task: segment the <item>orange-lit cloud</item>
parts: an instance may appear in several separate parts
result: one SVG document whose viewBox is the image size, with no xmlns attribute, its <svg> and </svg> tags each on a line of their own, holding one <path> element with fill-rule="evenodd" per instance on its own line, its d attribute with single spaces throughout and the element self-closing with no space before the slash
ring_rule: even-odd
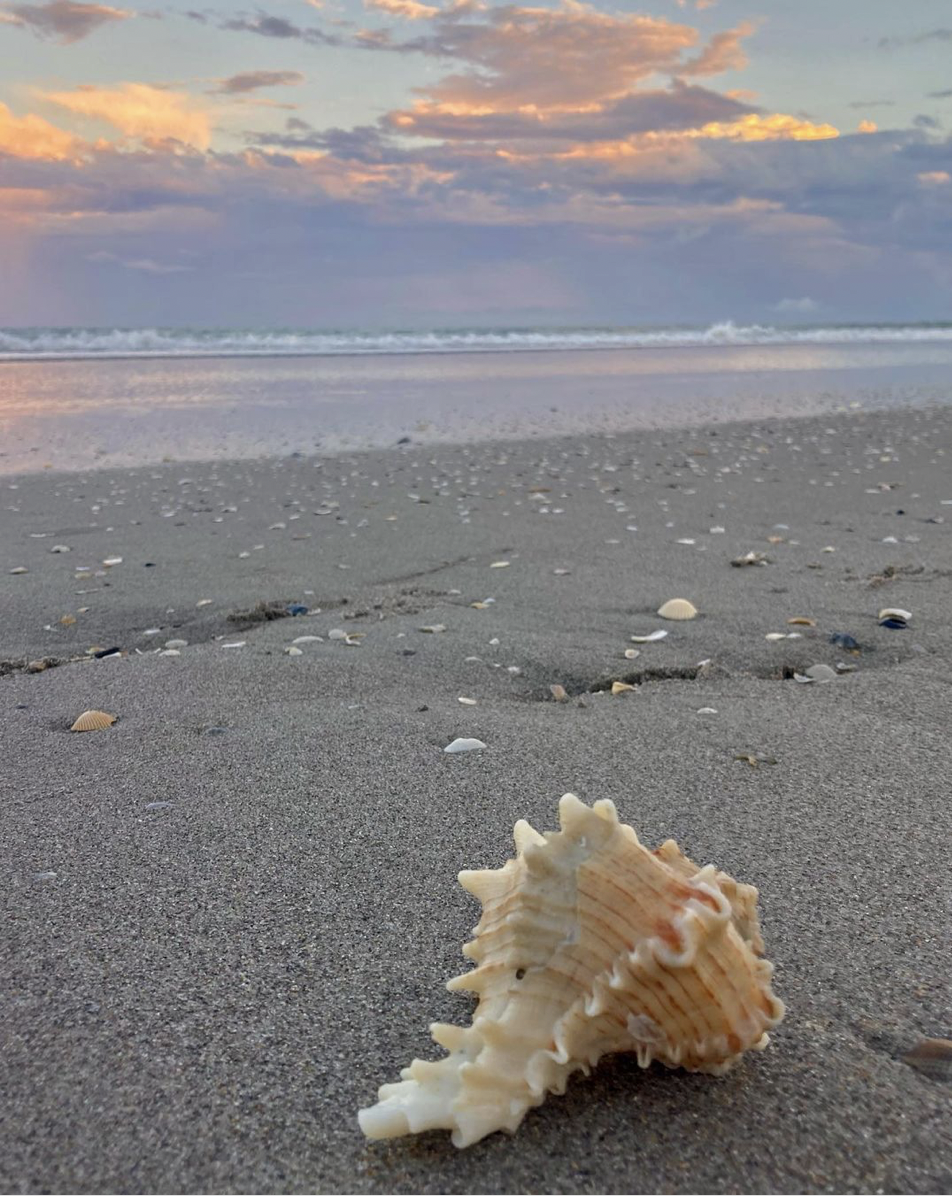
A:
<svg viewBox="0 0 952 1196">
<path fill-rule="evenodd" d="M 20 158 L 59 161 L 76 159 L 81 144 L 77 138 L 38 116 L 29 114 L 23 117 L 16 117 L 4 103 L 0 102 L 0 153 Z"/>
<path fill-rule="evenodd" d="M 867 119 L 862 119 L 858 125 L 857 132 L 861 134 L 868 134 L 878 132 L 878 126 L 874 121 Z"/>
<path fill-rule="evenodd" d="M 946 171 L 928 171 L 918 173 L 916 177 L 919 183 L 927 186 L 944 185 L 949 184 L 952 179 L 952 175 Z"/>
<path fill-rule="evenodd" d="M 365 0 L 366 7 L 383 11 L 389 14 L 411 20 L 419 20 L 431 18 L 439 14 L 440 9 L 415 0 Z"/>
<path fill-rule="evenodd" d="M 557 9 L 510 4 L 487 8 L 479 4 L 458 4 L 434 17 L 432 33 L 400 45 L 385 45 L 386 49 L 419 52 L 464 63 L 468 70 L 448 76 L 421 91 L 429 101 L 465 107 L 459 110 L 480 112 L 521 110 L 530 106 L 551 111 L 576 111 L 623 96 L 654 74 L 705 76 L 736 68 L 745 61 L 739 42 L 754 30 L 749 22 L 718 34 L 703 46 L 698 29 L 662 18 L 626 13 L 607 13 L 576 0 L 565 0 Z"/>
<path fill-rule="evenodd" d="M 698 137 L 723 138 L 742 141 L 757 141 L 782 139 L 791 140 L 823 140 L 838 137 L 840 132 L 830 124 L 818 124 L 783 114 L 775 114 L 768 116 L 749 114 L 730 122 L 711 122 L 690 134 Z"/>
<path fill-rule="evenodd" d="M 211 135 L 211 123 L 208 111 L 202 108 L 187 94 L 139 83 L 127 83 L 111 88 L 83 85 L 71 91 L 45 93 L 44 99 L 76 114 L 111 124 L 127 136 L 147 142 L 175 141 L 203 150 L 209 147 Z"/>
</svg>

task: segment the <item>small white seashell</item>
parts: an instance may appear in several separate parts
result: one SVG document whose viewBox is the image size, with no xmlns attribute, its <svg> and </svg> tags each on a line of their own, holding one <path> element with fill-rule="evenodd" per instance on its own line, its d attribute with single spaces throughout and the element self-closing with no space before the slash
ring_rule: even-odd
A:
<svg viewBox="0 0 952 1196">
<path fill-rule="evenodd" d="M 507 560 L 502 560 L 494 562 L 490 565 L 490 568 L 497 569 L 506 568 L 510 566 L 511 562 Z"/>
<path fill-rule="evenodd" d="M 640 654 L 640 650 L 632 648 L 627 648 L 624 652 L 624 657 L 629 660 L 636 659 Z"/>
<path fill-rule="evenodd" d="M 772 632 L 765 635 L 765 639 L 772 642 L 776 642 L 788 638 L 787 633 Z"/>
<path fill-rule="evenodd" d="M 156 810 L 170 808 L 174 804 L 170 801 L 156 801 L 145 804 L 145 810 Z"/>
<path fill-rule="evenodd" d="M 13 568 L 9 571 L 11 575 L 20 575 L 28 573 L 28 569 L 22 566 L 18 566 Z"/>
<path fill-rule="evenodd" d="M 443 749 L 444 754 L 454 754 L 484 749 L 487 745 L 483 742 L 474 738 L 457 738 Z"/>
<path fill-rule="evenodd" d="M 188 642 L 184 639 L 172 639 L 165 642 L 165 648 L 170 649 L 179 649 L 188 646 Z"/>
<path fill-rule="evenodd" d="M 658 641 L 666 637 L 668 634 L 667 630 L 660 629 L 654 631 L 647 635 L 640 636 L 636 635 L 631 635 L 631 641 L 635 643 L 646 643 Z"/>
<path fill-rule="evenodd" d="M 316 635 L 304 635 L 295 638 L 291 643 L 295 645 L 310 642 L 323 642 L 323 637 Z"/>
<path fill-rule="evenodd" d="M 160 651 L 158 654 L 164 657 L 177 657 L 181 655 L 180 651 L 177 649 L 171 649 L 167 648 Z"/>
<path fill-rule="evenodd" d="M 826 683 L 835 680 L 837 674 L 834 669 L 825 664 L 816 664 L 807 669 L 805 674 L 794 673 L 794 679 L 799 682 L 804 683 L 816 682 L 819 683 Z"/>
<path fill-rule="evenodd" d="M 246 645 L 246 641 L 240 641 L 234 642 L 224 643 L 221 645 L 223 649 L 238 649 L 242 648 Z"/>
<path fill-rule="evenodd" d="M 715 708 L 709 707 L 702 707 L 697 710 L 697 714 L 702 715 L 715 715 L 719 712 Z"/>
<path fill-rule="evenodd" d="M 162 628 L 153 628 L 145 629 L 142 634 L 145 636 L 151 637 L 162 633 Z"/>
<path fill-rule="evenodd" d="M 614 696 L 627 692 L 632 692 L 636 690 L 636 686 L 616 680 L 612 682 L 611 693 Z"/>
<path fill-rule="evenodd" d="M 59 544 L 52 546 L 49 550 L 50 552 L 55 554 L 68 553 L 72 549 L 68 546 Z"/>
<path fill-rule="evenodd" d="M 328 631 L 328 638 L 332 640 L 346 640 L 348 637 L 348 633 L 342 629 L 335 628 Z"/>
<path fill-rule="evenodd" d="M 696 543 L 695 539 L 689 538 L 679 538 L 677 541 L 678 544 L 691 546 Z"/>
<path fill-rule="evenodd" d="M 103 560 L 102 563 L 104 567 L 109 568 L 121 563 L 124 559 L 120 556 L 114 556 Z"/>
<path fill-rule="evenodd" d="M 477 705 L 477 700 L 469 697 L 460 696 L 457 701 L 461 704 L 469 706 L 473 706 Z"/>
<path fill-rule="evenodd" d="M 893 619 L 900 621 L 907 622 L 912 619 L 912 613 L 908 611 L 898 608 L 883 608 L 878 615 L 878 620 Z"/>
<path fill-rule="evenodd" d="M 196 607 L 203 607 L 212 604 L 212 600 L 207 598 L 200 600 L 196 603 Z"/>
<path fill-rule="evenodd" d="M 441 633 L 446 631 L 446 626 L 442 624 L 436 624 L 434 625 L 427 625 L 419 628 L 420 632 L 435 634 Z"/>
<path fill-rule="evenodd" d="M 285 649 L 285 654 L 292 656 L 300 656 L 304 654 L 301 648 L 291 645 Z"/>
<path fill-rule="evenodd" d="M 698 613 L 696 607 L 688 600 L 681 598 L 667 600 L 660 608 L 657 613 L 660 617 L 671 620 L 684 621 L 694 619 Z"/>
</svg>

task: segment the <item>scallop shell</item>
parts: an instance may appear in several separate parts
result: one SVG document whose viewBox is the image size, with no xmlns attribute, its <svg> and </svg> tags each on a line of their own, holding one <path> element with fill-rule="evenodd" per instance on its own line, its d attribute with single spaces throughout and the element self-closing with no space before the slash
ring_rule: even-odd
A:
<svg viewBox="0 0 952 1196">
<path fill-rule="evenodd" d="M 73 732 L 96 731 L 106 729 L 117 721 L 117 716 L 102 711 L 88 710 L 81 714 L 69 729 Z"/>
<path fill-rule="evenodd" d="M 684 621 L 694 619 L 698 613 L 697 608 L 688 600 L 681 598 L 674 598 L 665 602 L 657 611 L 658 616 L 671 620 Z"/>
<path fill-rule="evenodd" d="M 386 1138 L 438 1128 L 451 1130 L 453 1144 L 463 1148 L 498 1130 L 515 1131 L 528 1109 L 541 1104 L 548 1092 L 563 1093 L 573 1071 L 589 1072 L 604 1054 L 633 1050 L 643 1068 L 656 1059 L 669 1067 L 722 1074 L 746 1051 L 767 1046 L 767 1029 L 780 1021 L 785 1008 L 769 989 L 772 965 L 763 959 L 754 887 L 738 883 L 711 865 L 698 869 L 670 839 L 653 853 L 640 844 L 633 829 L 619 822 L 613 802 L 602 800 L 589 807 L 567 793 L 558 806 L 562 830 L 541 835 L 522 820 L 514 828 L 517 856 L 499 870 L 463 871 L 458 879 L 483 905 L 482 918 L 464 952 L 479 966 L 448 983 L 448 990 L 470 990 L 480 997 L 471 1027 L 432 1024 L 432 1037 L 450 1053 L 438 1062 L 415 1061 L 401 1072 L 402 1080 L 379 1088 L 379 1103 L 358 1113 L 360 1126 L 369 1138 Z"/>
</svg>

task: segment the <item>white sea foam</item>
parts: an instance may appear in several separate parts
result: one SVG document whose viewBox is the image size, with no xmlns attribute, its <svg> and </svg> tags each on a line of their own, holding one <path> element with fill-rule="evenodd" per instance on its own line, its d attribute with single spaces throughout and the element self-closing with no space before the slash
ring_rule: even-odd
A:
<svg viewBox="0 0 952 1196">
<path fill-rule="evenodd" d="M 486 329 L 382 332 L 286 330 L 114 329 L 59 328 L 0 329 L 0 360 L 135 357 L 274 356 L 346 355 L 643 348 L 808 344 L 845 345 L 892 343 L 952 342 L 952 324 L 826 326 L 786 328 L 724 321 L 705 328 L 602 328 Z"/>
</svg>

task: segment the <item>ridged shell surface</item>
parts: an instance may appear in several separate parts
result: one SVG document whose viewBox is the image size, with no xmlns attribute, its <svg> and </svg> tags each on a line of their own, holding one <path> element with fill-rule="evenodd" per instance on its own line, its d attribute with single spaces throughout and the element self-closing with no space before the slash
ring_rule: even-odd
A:
<svg viewBox="0 0 952 1196">
<path fill-rule="evenodd" d="M 756 909 L 757 891 L 709 865 L 698 869 L 670 839 L 653 853 L 640 844 L 632 827 L 621 824 L 610 800 L 588 807 L 572 794 L 564 795 L 559 808 L 561 831 L 540 835 L 522 820 L 515 825 L 516 857 L 499 870 L 460 872 L 461 885 L 481 900 L 483 912 L 474 937 L 463 949 L 478 967 L 448 983 L 448 989 L 476 992 L 479 1002 L 470 1027 L 432 1024 L 432 1037 L 450 1053 L 438 1062 L 415 1061 L 401 1072 L 401 1081 L 379 1088 L 379 1103 L 358 1113 L 362 1130 L 370 1138 L 385 1138 L 437 1128 L 449 1129 L 455 1146 L 464 1147 L 497 1130 L 515 1131 L 528 1109 L 541 1103 L 548 1092 L 563 1093 L 573 1071 L 588 1072 L 604 1054 L 632 1050 L 643 1068 L 654 1061 L 718 1075 L 732 1066 L 746 1049 L 762 1049 L 768 1041 L 765 1031 L 780 1021 L 785 1007 L 770 991 L 771 964 L 759 957 L 763 949 Z"/>
<path fill-rule="evenodd" d="M 116 716 L 102 711 L 90 710 L 80 715 L 71 727 L 71 731 L 76 732 L 93 731 L 106 729 L 116 722 Z"/>
<path fill-rule="evenodd" d="M 660 617 L 671 620 L 684 621 L 694 619 L 698 613 L 697 608 L 688 600 L 681 598 L 675 598 L 667 601 L 660 607 L 657 613 Z"/>
</svg>

